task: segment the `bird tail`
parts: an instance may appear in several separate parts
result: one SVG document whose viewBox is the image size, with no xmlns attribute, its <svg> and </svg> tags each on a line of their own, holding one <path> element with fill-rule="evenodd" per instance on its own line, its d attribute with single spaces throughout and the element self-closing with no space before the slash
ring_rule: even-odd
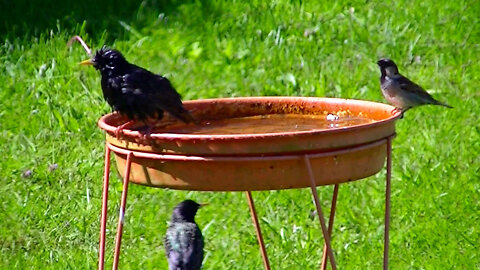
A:
<svg viewBox="0 0 480 270">
<path fill-rule="evenodd" d="M 182 109 L 182 110 L 174 114 L 173 115 L 173 116 L 186 123 L 197 123 L 197 121 L 191 114 L 188 110 L 184 109 Z"/>
<path fill-rule="evenodd" d="M 444 103 L 437 101 L 433 104 L 436 105 L 438 105 L 443 106 L 449 108 L 453 108 L 453 107 L 445 103 Z"/>
</svg>

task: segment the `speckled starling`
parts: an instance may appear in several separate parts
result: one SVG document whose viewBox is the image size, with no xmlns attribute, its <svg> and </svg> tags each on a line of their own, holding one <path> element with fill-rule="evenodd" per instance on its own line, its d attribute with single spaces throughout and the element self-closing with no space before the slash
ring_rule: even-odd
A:
<svg viewBox="0 0 480 270">
<path fill-rule="evenodd" d="M 176 206 L 173 212 L 171 222 L 167 230 L 164 240 L 167 258 L 169 266 L 169 270 L 196 270 L 201 268 L 204 254 L 204 240 L 201 232 L 194 219 L 197 211 L 202 205 L 190 200 L 185 200 Z"/>
<path fill-rule="evenodd" d="M 167 78 L 156 74 L 128 62 L 120 52 L 116 50 L 104 47 L 96 52 L 93 58 L 82 62 L 83 65 L 93 65 L 101 74 L 101 84 L 104 97 L 113 110 L 127 116 L 130 121 L 139 120 L 144 122 L 148 119 L 162 119 L 164 111 L 185 122 L 193 122 L 193 119 L 189 112 L 184 108 L 180 96 Z"/>
</svg>

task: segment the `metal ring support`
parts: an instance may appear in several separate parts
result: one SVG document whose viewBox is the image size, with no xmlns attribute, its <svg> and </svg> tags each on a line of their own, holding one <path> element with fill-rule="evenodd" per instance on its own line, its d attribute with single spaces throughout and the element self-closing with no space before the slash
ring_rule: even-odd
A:
<svg viewBox="0 0 480 270">
<path fill-rule="evenodd" d="M 104 181 L 103 185 L 99 251 L 99 259 L 98 270 L 104 270 L 106 229 L 110 162 L 111 151 L 122 154 L 127 156 L 121 200 L 120 211 L 115 245 L 114 260 L 112 269 L 116 270 L 118 267 L 125 211 L 127 199 L 128 185 L 132 160 L 133 157 L 147 158 L 157 160 L 170 161 L 244 161 L 287 160 L 303 159 L 310 176 L 312 193 L 321 225 L 325 243 L 321 269 L 326 269 L 326 265 L 327 259 L 329 259 L 333 270 L 336 266 L 330 241 L 330 237 L 332 232 L 339 184 L 335 185 L 330 214 L 329 223 L 327 228 L 321 208 L 315 184 L 315 178 L 310 163 L 310 158 L 316 158 L 337 155 L 372 148 L 386 143 L 387 149 L 385 211 L 384 259 L 383 264 L 383 269 L 388 269 L 389 237 L 390 215 L 391 171 L 392 140 L 396 134 L 394 134 L 379 140 L 353 147 L 325 152 L 302 154 L 290 154 L 270 156 L 211 156 L 207 157 L 166 154 L 159 154 L 135 151 L 124 149 L 106 142 L 105 156 Z M 268 258 L 255 209 L 250 191 L 247 191 L 247 197 L 255 227 L 265 269 L 270 270 Z"/>
</svg>

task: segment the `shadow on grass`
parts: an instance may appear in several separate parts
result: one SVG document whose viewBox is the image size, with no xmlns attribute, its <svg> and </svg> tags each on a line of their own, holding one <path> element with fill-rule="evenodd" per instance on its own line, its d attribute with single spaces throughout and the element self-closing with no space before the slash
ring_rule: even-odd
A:
<svg viewBox="0 0 480 270">
<path fill-rule="evenodd" d="M 13 1 L 1 0 L 0 3 L 0 39 L 4 40 L 8 39 L 36 37 L 43 33 L 48 33 L 51 29 L 55 33 L 60 30 L 70 32 L 77 34 L 80 30 L 81 26 L 85 21 L 85 27 L 84 31 L 89 34 L 91 38 L 99 38 L 105 31 L 108 32 L 107 40 L 121 39 L 125 32 L 125 27 L 121 25 L 120 21 L 137 29 L 140 29 L 162 14 L 171 14 L 181 5 L 193 1 L 171 0 L 152 0 L 148 1 L 110 0 L 101 1 L 95 0 L 85 0 L 81 1 L 73 0 L 66 0 L 62 1 L 54 0 Z"/>
</svg>

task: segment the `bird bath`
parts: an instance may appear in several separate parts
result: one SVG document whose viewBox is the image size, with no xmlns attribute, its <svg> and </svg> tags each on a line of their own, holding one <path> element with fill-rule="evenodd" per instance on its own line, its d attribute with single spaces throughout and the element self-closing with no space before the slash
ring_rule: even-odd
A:
<svg viewBox="0 0 480 270">
<path fill-rule="evenodd" d="M 126 121 L 118 114 L 107 114 L 98 121 L 99 127 L 106 131 L 106 146 L 104 184 L 101 226 L 99 269 L 103 269 L 104 260 L 106 215 L 111 150 L 114 154 L 119 173 L 123 178 L 123 189 L 114 258 L 114 270 L 118 265 L 123 219 L 129 182 L 154 187 L 184 190 L 213 191 L 246 191 L 261 250 L 265 268 L 270 269 L 268 259 L 250 191 L 263 190 L 273 190 L 310 187 L 319 217 L 325 241 L 325 247 L 322 268 L 326 267 L 326 259 L 330 260 L 332 268 L 336 269 L 330 239 L 339 184 L 368 177 L 380 171 L 387 157 L 387 177 L 385 227 L 384 268 L 388 265 L 388 236 L 390 201 L 391 141 L 395 134 L 395 120 L 400 117 L 400 112 L 391 113 L 394 107 L 385 104 L 358 100 L 326 98 L 286 97 L 247 97 L 198 100 L 184 102 L 185 107 L 190 110 L 194 118 L 199 120 L 199 124 L 180 124 L 167 116 L 156 124 L 151 135 L 146 136 L 133 128 L 124 130 L 121 139 L 115 138 L 115 129 Z M 323 185 L 335 185 L 328 229 L 323 216 L 316 188 Z M 236 129 L 227 129 L 232 120 L 240 126 Z M 265 127 L 282 121 L 284 127 Z M 253 130 L 244 121 L 252 121 Z"/>
</svg>

